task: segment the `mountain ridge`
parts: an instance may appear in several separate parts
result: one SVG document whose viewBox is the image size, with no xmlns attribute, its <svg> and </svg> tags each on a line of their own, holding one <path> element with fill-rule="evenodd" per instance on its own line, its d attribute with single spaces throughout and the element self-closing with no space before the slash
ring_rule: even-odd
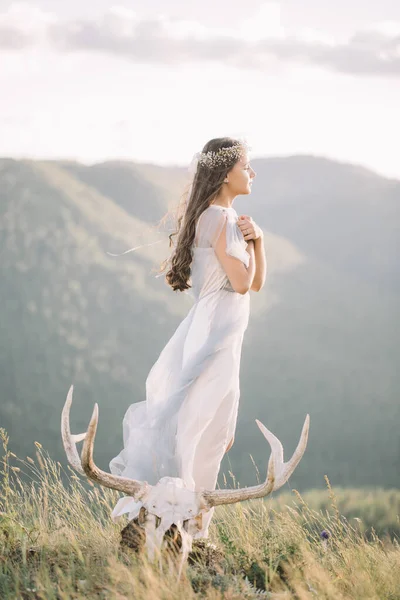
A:
<svg viewBox="0 0 400 600">
<path fill-rule="evenodd" d="M 265 469 L 265 440 L 256 437 L 254 418 L 259 418 L 281 438 L 288 454 L 295 446 L 306 411 L 311 413 L 310 447 L 293 480 L 298 488 L 323 486 L 326 471 L 336 485 L 399 485 L 400 440 L 397 431 L 400 414 L 397 399 L 400 386 L 395 360 L 400 336 L 395 324 L 399 316 L 399 281 L 396 209 L 400 199 L 399 186 L 373 175 L 374 185 L 362 180 L 364 172 L 340 167 L 325 160 L 304 164 L 304 160 L 255 163 L 258 179 L 251 195 L 235 199 L 236 212 L 250 214 L 263 227 L 270 271 L 263 291 L 251 295 L 251 316 L 243 347 L 241 373 L 241 404 L 235 443 L 221 470 L 232 469 L 243 484 L 251 483 L 249 452 L 261 469 Z M 66 168 L 65 161 L 0 161 L 0 267 L 1 277 L 0 424 L 9 431 L 16 454 L 29 454 L 36 439 L 63 461 L 58 419 L 70 383 L 75 383 L 73 431 L 85 430 L 95 401 L 100 405 L 100 424 L 96 449 L 99 463 L 104 467 L 122 446 L 122 416 L 131 402 L 145 399 L 145 379 L 154 361 L 192 304 L 187 294 L 174 293 L 154 271 L 169 252 L 167 232 L 158 230 L 156 224 L 180 199 L 172 190 L 182 190 L 187 181 L 187 170 L 167 171 L 149 188 L 159 167 L 148 165 L 146 173 L 135 166 L 133 181 L 141 180 L 124 205 L 117 169 L 111 164 L 91 170 L 84 165 Z M 106 253 L 121 253 L 136 245 L 144 246 L 123 256 L 111 257 Z M 112 189 L 107 196 L 103 181 Z"/>
</svg>

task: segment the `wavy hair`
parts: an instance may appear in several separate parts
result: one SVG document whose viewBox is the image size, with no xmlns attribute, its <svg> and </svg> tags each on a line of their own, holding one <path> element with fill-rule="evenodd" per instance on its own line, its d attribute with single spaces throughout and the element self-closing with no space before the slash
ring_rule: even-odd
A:
<svg viewBox="0 0 400 600">
<path fill-rule="evenodd" d="M 223 186 L 224 180 L 226 176 L 236 163 L 238 159 L 233 158 L 226 165 L 210 169 L 198 162 L 196 173 L 193 179 L 190 196 L 185 198 L 186 193 L 177 208 L 175 216 L 177 224 L 176 231 L 169 235 L 169 247 L 174 246 L 173 237 L 177 236 L 176 246 L 169 257 L 162 263 L 159 270 L 160 275 L 166 271 L 165 278 L 174 291 L 184 291 L 191 288 L 190 279 L 193 254 L 192 249 L 196 231 L 196 224 L 200 216 L 208 207 L 218 194 Z M 223 148 L 243 145 L 241 141 L 230 137 L 213 138 L 204 145 L 202 152 L 215 152 Z M 172 213 L 168 212 L 161 221 L 163 221 Z"/>
</svg>

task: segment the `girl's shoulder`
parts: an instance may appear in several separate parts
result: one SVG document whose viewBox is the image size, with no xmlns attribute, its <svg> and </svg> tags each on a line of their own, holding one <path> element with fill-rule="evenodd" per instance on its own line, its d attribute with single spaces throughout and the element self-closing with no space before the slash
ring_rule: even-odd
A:
<svg viewBox="0 0 400 600">
<path fill-rule="evenodd" d="M 238 217 L 236 210 L 232 207 L 226 207 L 218 205 L 212 204 L 206 208 L 200 216 L 201 217 L 204 215 L 208 219 L 225 221 L 226 217 L 228 221 L 235 221 Z"/>
</svg>

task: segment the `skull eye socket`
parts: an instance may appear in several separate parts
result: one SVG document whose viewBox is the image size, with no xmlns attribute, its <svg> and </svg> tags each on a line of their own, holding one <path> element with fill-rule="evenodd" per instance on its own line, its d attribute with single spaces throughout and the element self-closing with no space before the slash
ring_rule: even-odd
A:
<svg viewBox="0 0 400 600">
<path fill-rule="evenodd" d="M 141 507 L 139 512 L 138 519 L 140 525 L 144 524 L 148 511 L 144 508 L 146 507 Z"/>
<path fill-rule="evenodd" d="M 202 527 L 202 515 L 199 515 L 195 517 L 192 517 L 183 521 L 183 529 L 188 532 L 190 530 L 192 534 L 196 531 L 200 531 Z"/>
</svg>

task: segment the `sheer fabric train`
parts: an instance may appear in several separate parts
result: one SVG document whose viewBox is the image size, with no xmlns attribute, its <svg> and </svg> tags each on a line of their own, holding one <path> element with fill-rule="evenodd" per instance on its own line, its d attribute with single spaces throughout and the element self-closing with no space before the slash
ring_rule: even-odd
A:
<svg viewBox="0 0 400 600">
<path fill-rule="evenodd" d="M 123 420 L 123 451 L 109 463 L 112 474 L 146 481 L 154 485 L 163 476 L 180 477 L 189 489 L 215 489 L 220 464 L 228 444 L 235 432 L 240 392 L 239 373 L 243 335 L 248 325 L 250 302 L 249 292 L 243 295 L 234 291 L 214 251 L 215 245 L 226 222 L 226 253 L 242 261 L 247 268 L 250 256 L 246 251 L 247 244 L 237 224 L 236 209 L 210 205 L 201 215 L 197 223 L 191 270 L 191 294 L 194 300 L 193 305 L 164 348 L 149 373 L 146 382 L 146 400 L 130 405 Z M 128 511 L 130 520 L 137 516 L 142 504 L 129 497 L 119 499 L 112 514 L 114 520 Z M 196 537 L 207 537 L 209 523 L 213 513 L 213 508 L 203 515 L 203 527 Z"/>
</svg>

